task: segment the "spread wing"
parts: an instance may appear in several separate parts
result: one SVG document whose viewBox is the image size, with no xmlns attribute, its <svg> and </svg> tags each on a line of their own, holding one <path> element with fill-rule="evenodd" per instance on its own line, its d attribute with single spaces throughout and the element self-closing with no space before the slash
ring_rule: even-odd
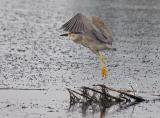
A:
<svg viewBox="0 0 160 118">
<path fill-rule="evenodd" d="M 79 13 L 73 17 L 67 22 L 63 25 L 62 26 L 61 28 L 65 30 L 63 31 L 74 32 L 86 32 L 92 29 L 92 26 L 90 20 L 85 16 Z"/>
</svg>

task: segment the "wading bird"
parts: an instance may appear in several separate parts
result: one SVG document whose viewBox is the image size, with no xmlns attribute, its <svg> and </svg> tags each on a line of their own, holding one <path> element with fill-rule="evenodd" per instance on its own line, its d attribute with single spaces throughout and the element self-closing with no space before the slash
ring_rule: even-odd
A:
<svg viewBox="0 0 160 118">
<path fill-rule="evenodd" d="M 67 22 L 61 27 L 64 31 L 66 31 L 68 32 L 59 36 L 68 36 L 70 40 L 74 41 L 74 42 L 82 45 L 88 48 L 94 53 L 97 55 L 100 63 L 101 73 L 102 79 L 104 79 L 106 77 L 107 73 L 107 71 L 105 67 L 105 62 L 104 57 L 101 52 L 102 51 L 107 49 L 110 50 L 117 50 L 114 48 L 112 48 L 112 43 L 113 39 L 112 38 L 112 34 L 107 25 L 99 18 L 95 16 L 89 17 L 87 17 L 80 13 L 78 13 Z"/>
</svg>

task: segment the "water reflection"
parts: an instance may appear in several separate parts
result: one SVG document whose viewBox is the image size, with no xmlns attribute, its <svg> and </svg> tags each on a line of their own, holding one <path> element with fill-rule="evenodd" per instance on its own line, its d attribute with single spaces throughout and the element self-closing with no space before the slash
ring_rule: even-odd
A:
<svg viewBox="0 0 160 118">
<path fill-rule="evenodd" d="M 107 115 L 115 113 L 122 112 L 122 110 L 125 110 L 131 108 L 129 107 L 133 108 L 131 113 L 130 114 L 131 118 L 134 113 L 135 106 L 139 104 L 141 102 L 133 102 L 129 104 L 120 104 L 111 106 L 108 108 L 106 108 L 102 107 L 101 109 L 101 106 L 94 105 L 90 106 L 88 104 L 84 103 L 81 104 L 81 105 L 78 103 L 74 105 L 71 105 L 69 109 L 69 112 L 74 112 L 78 110 L 78 111 L 80 110 L 82 114 L 83 117 L 86 117 L 91 114 L 93 115 L 95 114 L 99 114 L 98 118 L 105 118 Z"/>
<path fill-rule="evenodd" d="M 76 112 L 77 110 L 81 112 L 83 117 L 85 117 L 89 115 L 90 114 L 98 114 L 99 112 L 99 118 L 103 118 L 109 114 L 111 113 L 122 112 L 122 110 L 129 109 L 127 108 L 133 107 L 133 112 L 132 110 L 131 117 L 134 112 L 134 106 L 142 102 L 146 101 L 144 98 L 130 94 L 131 93 L 120 91 L 122 90 L 117 90 L 106 86 L 104 85 L 96 85 L 94 86 L 98 86 L 101 88 L 96 88 L 82 87 L 77 91 L 69 89 L 68 90 L 69 94 L 70 92 L 70 104 L 69 111 L 72 112 Z"/>
</svg>

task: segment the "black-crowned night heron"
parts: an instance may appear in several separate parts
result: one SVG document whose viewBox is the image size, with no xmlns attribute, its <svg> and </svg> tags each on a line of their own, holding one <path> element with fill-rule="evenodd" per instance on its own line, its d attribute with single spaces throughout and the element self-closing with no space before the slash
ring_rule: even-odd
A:
<svg viewBox="0 0 160 118">
<path fill-rule="evenodd" d="M 80 13 L 79 13 L 76 15 L 63 25 L 62 28 L 63 30 L 69 32 L 61 35 L 59 36 L 68 36 L 70 39 L 71 40 L 88 48 L 94 53 L 97 55 L 100 62 L 101 73 L 102 79 L 106 77 L 107 72 L 106 71 L 104 59 L 104 57 L 101 52 L 102 51 L 107 49 L 112 50 L 110 49 L 115 50 L 115 48 L 112 48 L 112 34 L 108 27 L 107 26 L 101 19 L 95 16 L 89 17 L 87 17 L 85 16 Z"/>
</svg>

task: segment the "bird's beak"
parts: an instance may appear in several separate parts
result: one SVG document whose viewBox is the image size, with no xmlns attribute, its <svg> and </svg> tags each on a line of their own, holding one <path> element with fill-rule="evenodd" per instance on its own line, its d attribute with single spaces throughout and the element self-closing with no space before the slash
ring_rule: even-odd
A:
<svg viewBox="0 0 160 118">
<path fill-rule="evenodd" d="M 64 34 L 59 35 L 61 36 L 68 36 L 70 34 L 66 33 Z"/>
</svg>

